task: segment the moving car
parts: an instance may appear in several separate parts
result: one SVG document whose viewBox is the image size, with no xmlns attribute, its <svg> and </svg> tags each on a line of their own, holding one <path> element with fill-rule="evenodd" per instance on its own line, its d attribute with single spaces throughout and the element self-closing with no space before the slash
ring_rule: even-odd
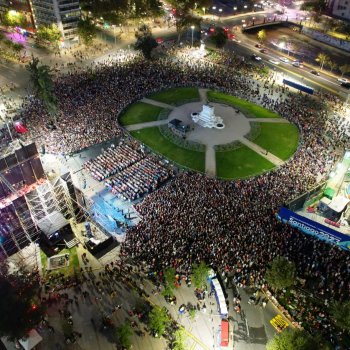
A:
<svg viewBox="0 0 350 350">
<path fill-rule="evenodd" d="M 259 51 L 262 53 L 267 53 L 268 52 L 267 49 L 264 48 Z"/>
<path fill-rule="evenodd" d="M 260 44 L 256 44 L 255 47 L 260 48 L 262 48 L 262 45 Z"/>
<path fill-rule="evenodd" d="M 281 59 L 279 60 L 285 63 L 289 63 L 291 61 L 289 59 L 284 57 L 280 57 L 279 59 Z"/>
<path fill-rule="evenodd" d="M 348 83 L 348 79 L 344 78 L 338 78 L 337 80 L 342 83 Z"/>
<path fill-rule="evenodd" d="M 255 54 L 254 54 L 251 56 L 253 60 L 260 61 L 263 59 Z"/>
<path fill-rule="evenodd" d="M 350 82 L 344 82 L 340 84 L 341 86 L 347 89 L 350 89 Z"/>
<path fill-rule="evenodd" d="M 314 70 L 313 70 L 311 71 L 310 72 L 310 73 L 316 75 L 316 76 L 320 76 L 320 73 L 318 71 Z"/>
<path fill-rule="evenodd" d="M 270 59 L 269 62 L 276 65 L 279 65 L 279 61 L 278 61 L 275 59 Z"/>
<path fill-rule="evenodd" d="M 296 67 L 303 68 L 303 64 L 302 63 L 298 61 L 295 61 L 291 64 Z"/>
</svg>

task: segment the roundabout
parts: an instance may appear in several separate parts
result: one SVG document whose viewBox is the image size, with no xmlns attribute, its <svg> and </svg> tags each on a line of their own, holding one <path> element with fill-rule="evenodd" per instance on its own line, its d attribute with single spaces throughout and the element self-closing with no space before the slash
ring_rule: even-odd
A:
<svg viewBox="0 0 350 350">
<path fill-rule="evenodd" d="M 142 142 L 154 151 L 161 154 L 179 166 L 204 173 L 224 179 L 234 179 L 245 178 L 258 175 L 280 166 L 292 156 L 298 147 L 299 139 L 299 132 L 296 126 L 273 112 L 255 104 L 230 95 L 206 89 L 187 88 L 183 93 L 182 98 L 173 101 L 173 96 L 181 96 L 181 88 L 162 91 L 133 104 L 126 109 L 119 121 L 133 137 Z M 181 133 L 168 126 L 175 121 L 189 130 Z M 184 98 L 188 92 L 191 89 L 191 102 Z M 132 122 L 135 118 L 135 106 L 138 114 L 137 122 Z M 142 106 L 146 107 L 143 114 Z M 193 102 L 194 98 L 199 101 Z"/>
</svg>

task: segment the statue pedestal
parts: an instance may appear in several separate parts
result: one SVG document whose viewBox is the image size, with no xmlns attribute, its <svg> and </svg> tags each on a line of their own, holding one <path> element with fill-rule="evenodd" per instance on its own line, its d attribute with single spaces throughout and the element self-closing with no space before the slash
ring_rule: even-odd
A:
<svg viewBox="0 0 350 350">
<path fill-rule="evenodd" d="M 210 128 L 223 129 L 225 126 L 221 117 L 217 116 L 215 116 L 214 111 L 214 107 L 209 106 L 207 105 L 203 105 L 203 110 L 199 113 L 191 113 L 191 117 L 193 121 L 203 127 Z"/>
</svg>

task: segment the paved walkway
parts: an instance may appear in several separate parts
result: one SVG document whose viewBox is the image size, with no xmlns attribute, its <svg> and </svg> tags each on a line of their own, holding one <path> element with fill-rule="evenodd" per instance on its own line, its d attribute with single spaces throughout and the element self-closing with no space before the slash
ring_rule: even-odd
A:
<svg viewBox="0 0 350 350">
<path fill-rule="evenodd" d="M 277 166 L 280 166 L 285 162 L 276 156 L 268 152 L 264 149 L 256 144 L 243 137 L 239 139 L 240 142 L 248 147 L 266 159 L 272 163 Z"/>
<path fill-rule="evenodd" d="M 213 145 L 207 145 L 206 149 L 205 160 L 205 171 L 207 175 L 211 176 L 215 176 L 216 174 L 216 155 L 215 150 Z"/>
<path fill-rule="evenodd" d="M 198 90 L 199 92 L 200 99 L 203 104 L 206 104 L 208 101 L 207 96 L 207 92 L 210 90 L 208 89 L 199 88 Z"/>
<path fill-rule="evenodd" d="M 146 103 L 160 107 L 168 109 L 173 109 L 176 107 L 162 102 L 146 98 L 144 98 L 140 101 Z"/>
<path fill-rule="evenodd" d="M 148 122 L 135 124 L 124 127 L 129 131 L 132 131 L 141 129 L 146 128 L 163 125 L 168 123 L 168 120 L 166 119 L 164 120 L 160 120 Z"/>
</svg>

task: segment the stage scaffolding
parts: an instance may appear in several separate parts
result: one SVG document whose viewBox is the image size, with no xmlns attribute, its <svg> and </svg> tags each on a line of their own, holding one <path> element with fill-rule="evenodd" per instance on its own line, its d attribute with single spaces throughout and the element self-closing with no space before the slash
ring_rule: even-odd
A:
<svg viewBox="0 0 350 350">
<path fill-rule="evenodd" d="M 39 240 L 41 232 L 39 227 L 40 221 L 45 220 L 47 221 L 55 218 L 54 213 L 59 211 L 67 219 L 74 218 L 74 212 L 71 199 L 65 182 L 58 176 L 50 180 L 46 179 L 43 183 L 38 185 L 31 191 L 23 195 L 16 191 L 6 179 L 0 173 L 0 179 L 8 188 L 14 196 L 14 200 L 0 211 L 0 221 L 5 224 L 1 226 L 0 231 L 2 239 L 0 242 L 0 254 L 5 258 L 19 252 L 25 247 L 31 243 L 35 243 Z"/>
</svg>

